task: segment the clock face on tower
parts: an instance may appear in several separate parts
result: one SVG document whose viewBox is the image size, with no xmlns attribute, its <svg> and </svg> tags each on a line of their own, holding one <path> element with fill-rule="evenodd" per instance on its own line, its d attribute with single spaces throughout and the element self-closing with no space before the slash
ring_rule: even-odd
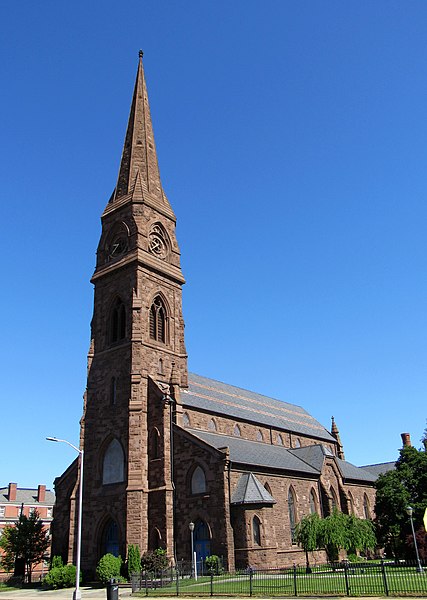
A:
<svg viewBox="0 0 427 600">
<path fill-rule="evenodd" d="M 149 251 L 153 254 L 159 258 L 164 259 L 166 258 L 168 252 L 168 248 L 165 236 L 162 230 L 159 226 L 154 226 L 149 235 Z"/>
<path fill-rule="evenodd" d="M 127 240 L 126 235 L 122 233 L 115 236 L 112 241 L 109 245 L 109 258 L 115 258 L 123 254 L 127 249 Z"/>
</svg>

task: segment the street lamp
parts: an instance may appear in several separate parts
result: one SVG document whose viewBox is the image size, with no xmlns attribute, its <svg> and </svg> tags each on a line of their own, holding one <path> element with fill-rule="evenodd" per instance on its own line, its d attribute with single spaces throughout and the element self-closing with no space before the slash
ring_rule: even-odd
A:
<svg viewBox="0 0 427 600">
<path fill-rule="evenodd" d="M 73 600 L 81 600 L 80 581 L 80 572 L 81 550 L 82 515 L 82 502 L 83 480 L 83 460 L 84 450 L 78 448 L 67 440 L 61 439 L 54 437 L 47 437 L 46 440 L 54 442 L 59 442 L 64 443 L 70 446 L 79 454 L 80 464 L 79 493 L 78 518 L 77 543 L 76 568 L 76 586 L 73 595 Z"/>
<path fill-rule="evenodd" d="M 417 544 L 416 538 L 413 521 L 412 514 L 413 516 L 413 508 L 409 505 L 406 509 L 406 511 L 410 519 L 411 524 L 414 543 L 416 554 L 417 564 L 416 571 L 420 573 L 424 573 L 423 569 L 420 562 Z"/>
<path fill-rule="evenodd" d="M 194 561 L 194 532 L 195 526 L 193 522 L 189 522 L 189 526 L 191 537 L 191 565 L 192 577 L 195 577 L 196 571 Z"/>
</svg>

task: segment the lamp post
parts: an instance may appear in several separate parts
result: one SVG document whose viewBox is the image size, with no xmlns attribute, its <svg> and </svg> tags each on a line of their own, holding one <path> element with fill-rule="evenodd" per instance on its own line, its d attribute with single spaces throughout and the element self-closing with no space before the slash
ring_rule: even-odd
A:
<svg viewBox="0 0 427 600">
<path fill-rule="evenodd" d="M 409 505 L 406 509 L 406 511 L 410 519 L 413 537 L 416 554 L 417 564 L 416 570 L 420 573 L 424 573 L 423 569 L 420 562 L 417 544 L 416 538 L 413 521 L 412 514 L 413 516 L 413 508 Z"/>
<path fill-rule="evenodd" d="M 47 437 L 46 440 L 54 442 L 59 442 L 64 443 L 70 446 L 79 454 L 80 464 L 79 491 L 78 518 L 77 541 L 76 566 L 76 586 L 73 595 L 73 600 L 81 600 L 80 581 L 81 544 L 82 522 L 82 502 L 83 480 L 83 459 L 84 451 L 78 448 L 67 440 L 61 439 L 54 437 Z"/>
<path fill-rule="evenodd" d="M 193 522 L 189 522 L 189 528 L 191 536 L 191 565 L 192 577 L 195 577 L 195 573 L 194 554 L 194 532 L 195 526 Z"/>
</svg>

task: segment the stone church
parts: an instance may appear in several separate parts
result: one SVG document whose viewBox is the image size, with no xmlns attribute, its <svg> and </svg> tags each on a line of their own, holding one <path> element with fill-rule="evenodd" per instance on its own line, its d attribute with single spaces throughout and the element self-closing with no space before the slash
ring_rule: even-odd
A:
<svg viewBox="0 0 427 600">
<path fill-rule="evenodd" d="M 180 252 L 175 233 L 176 217 L 161 184 L 141 52 L 117 183 L 102 215 L 102 230 L 92 282 L 94 286 L 94 305 L 80 441 L 84 454 L 82 569 L 92 574 L 100 557 L 108 552 L 125 557 L 128 544 L 137 544 L 142 552 L 163 546 L 172 560 L 191 560 L 190 522 L 194 523 L 194 544 L 198 559 L 213 554 L 221 555 L 230 569 L 251 566 L 279 567 L 304 562 L 304 554 L 294 541 L 295 524 L 304 516 L 315 512 L 325 517 L 335 508 L 362 518 L 372 517 L 375 475 L 346 461 L 335 421 L 330 432 L 301 407 L 188 372 L 182 308 L 182 287 L 185 281 L 180 266 Z M 55 481 L 56 501 L 53 530 L 53 555 L 61 554 L 66 561 L 75 560 L 79 469 L 77 460 Z"/>
</svg>

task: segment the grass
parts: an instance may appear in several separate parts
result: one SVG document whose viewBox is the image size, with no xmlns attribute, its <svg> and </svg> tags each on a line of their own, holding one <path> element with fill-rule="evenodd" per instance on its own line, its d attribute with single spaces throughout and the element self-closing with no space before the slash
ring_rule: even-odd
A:
<svg viewBox="0 0 427 600">
<path fill-rule="evenodd" d="M 211 584 L 213 595 L 254 596 L 295 596 L 295 584 L 294 573 L 292 569 L 282 571 L 278 570 L 269 572 L 255 572 L 251 581 L 248 573 L 238 574 L 226 574 L 214 577 L 212 583 L 210 577 L 200 577 L 197 581 L 189 578 L 179 580 L 179 593 L 183 595 L 211 595 Z M 312 574 L 306 574 L 304 569 L 297 569 L 296 575 L 297 596 L 347 596 L 346 579 L 344 569 L 333 570 L 329 568 L 314 569 Z M 356 568 L 350 567 L 347 573 L 347 583 L 350 596 L 386 596 L 384 579 L 380 564 L 366 568 L 360 565 Z M 413 568 L 397 567 L 385 571 L 390 596 L 427 596 L 427 572 L 420 574 Z M 148 588 L 148 595 L 176 595 L 177 590 L 175 581 L 170 584 Z M 143 589 L 138 595 L 145 596 L 147 590 Z"/>
</svg>

